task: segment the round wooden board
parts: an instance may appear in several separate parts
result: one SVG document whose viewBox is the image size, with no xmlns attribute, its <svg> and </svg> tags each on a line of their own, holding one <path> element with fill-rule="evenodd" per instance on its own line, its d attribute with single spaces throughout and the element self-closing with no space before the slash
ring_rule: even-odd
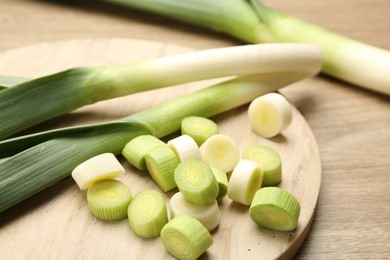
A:
<svg viewBox="0 0 390 260">
<path fill-rule="evenodd" d="M 170 255 L 165 251 L 159 239 L 141 239 L 132 233 L 126 220 L 113 223 L 108 223 L 97 220 L 89 213 L 85 193 L 80 191 L 73 180 L 69 178 L 0 214 L 0 251 L 5 259 L 169 259 Z M 315 211 L 321 183 L 321 164 L 317 144 L 310 128 L 301 114 L 294 108 L 292 125 L 280 135 L 269 140 L 258 137 L 251 130 L 246 115 L 247 105 L 213 118 L 219 125 L 221 133 L 231 136 L 239 145 L 241 149 L 256 143 L 268 145 L 280 152 L 283 163 L 283 179 L 280 186 L 295 195 L 301 203 L 301 212 L 297 229 L 293 232 L 275 232 L 258 227 L 250 218 L 248 207 L 233 203 L 227 196 L 220 204 L 222 216 L 220 226 L 212 232 L 214 243 L 201 259 L 259 259 L 292 258 L 303 242 L 310 228 Z M 45 43 L 7 51 L 0 54 L 0 74 L 30 77 L 41 76 L 75 66 L 90 65 L 110 65 L 124 64 L 146 59 L 192 51 L 187 48 L 160 42 L 124 39 L 87 39 Z M 104 121 L 121 117 L 139 111 L 216 82 L 212 80 L 161 89 L 105 101 L 86 107 L 41 125 L 38 129 L 45 129 L 88 122 Z M 120 179 L 129 186 L 133 194 L 148 188 L 159 189 L 147 175 L 136 170 L 124 160 L 120 158 L 127 172 Z M 167 202 L 173 192 L 167 194 Z"/>
</svg>

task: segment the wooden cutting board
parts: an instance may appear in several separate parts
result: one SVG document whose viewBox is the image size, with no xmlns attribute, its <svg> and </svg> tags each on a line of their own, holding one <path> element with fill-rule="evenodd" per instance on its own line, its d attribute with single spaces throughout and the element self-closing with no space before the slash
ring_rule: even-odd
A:
<svg viewBox="0 0 390 260">
<path fill-rule="evenodd" d="M 171 257 L 164 249 L 159 239 L 142 239 L 133 234 L 126 220 L 110 223 L 99 221 L 90 214 L 87 205 L 85 192 L 81 192 L 73 180 L 69 178 L 0 214 L 0 251 L 3 259 L 170 259 Z M 242 149 L 255 143 L 269 145 L 280 153 L 283 163 L 283 179 L 280 186 L 295 195 L 301 203 L 301 212 L 297 229 L 293 232 L 276 232 L 258 227 L 250 218 L 248 207 L 233 203 L 227 196 L 220 204 L 222 216 L 220 226 L 211 233 L 215 241 L 201 259 L 259 259 L 292 258 L 304 241 L 310 228 L 315 211 L 321 183 L 321 166 L 318 148 L 311 130 L 303 117 L 294 106 L 293 122 L 282 134 L 272 139 L 264 139 L 257 136 L 251 131 L 246 115 L 247 105 L 212 118 L 219 124 L 221 133 L 231 136 Z M 146 59 L 192 51 L 187 48 L 160 42 L 124 39 L 87 39 L 61 42 L 49 42 L 12 50 L 0 54 L 0 74 L 30 77 L 37 77 L 75 66 L 90 65 L 109 65 L 125 64 Z M 74 112 L 43 124 L 37 129 L 45 129 L 82 123 L 111 120 L 131 114 L 216 82 L 212 80 L 161 89 L 105 101 L 85 107 Z M 158 189 L 148 175 L 137 170 L 120 158 L 127 171 L 120 179 L 129 186 L 133 194 L 148 188 Z M 167 202 L 173 192 L 166 194 Z"/>
</svg>

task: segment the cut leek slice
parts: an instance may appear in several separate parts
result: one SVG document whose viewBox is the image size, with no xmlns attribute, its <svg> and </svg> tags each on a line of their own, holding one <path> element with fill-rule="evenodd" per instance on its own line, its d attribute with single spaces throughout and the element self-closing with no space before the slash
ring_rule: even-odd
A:
<svg viewBox="0 0 390 260">
<path fill-rule="evenodd" d="M 228 136 L 220 134 L 212 136 L 208 139 L 202 144 L 200 148 L 202 160 L 206 162 L 210 167 L 214 167 L 220 169 L 225 172 L 230 172 L 235 167 L 238 162 L 240 158 L 240 151 L 238 146 L 234 140 Z"/>
<path fill-rule="evenodd" d="M 86 190 L 94 183 L 101 180 L 106 179 L 116 179 L 126 171 L 117 159 L 114 154 L 110 153 L 104 153 L 93 157 L 78 165 L 72 172 L 72 176 L 75 181 L 81 190 Z"/>
<path fill-rule="evenodd" d="M 144 190 L 136 194 L 134 198 L 128 207 L 127 211 L 129 222 L 130 227 L 135 234 L 141 237 L 150 238 L 159 236 L 161 231 L 163 227 L 168 221 L 168 217 L 167 208 L 164 196 L 156 190 L 150 189 L 148 190 Z"/>
<path fill-rule="evenodd" d="M 275 150 L 270 147 L 256 144 L 248 147 L 243 151 L 242 158 L 260 163 L 262 165 L 263 175 L 263 180 L 262 187 L 269 186 L 274 186 L 280 183 L 282 179 L 282 161 L 279 155 Z"/>
<path fill-rule="evenodd" d="M 191 260 L 196 259 L 204 253 L 213 244 L 213 239 L 209 232 L 199 221 L 192 217 L 187 215 L 179 215 L 166 224 L 162 229 L 160 238 L 165 248 L 170 254 L 179 259 L 187 260 Z"/>
<path fill-rule="evenodd" d="M 191 159 L 182 162 L 178 165 L 174 172 L 174 178 L 176 182 L 178 189 L 180 190 L 187 201 L 196 205 L 202 206 L 211 204 L 215 202 L 218 195 L 219 190 L 218 183 L 211 170 L 206 163 L 198 160 Z"/>
<path fill-rule="evenodd" d="M 191 136 L 196 142 L 199 146 L 203 144 L 208 138 L 219 133 L 219 130 L 217 124 L 213 121 L 207 118 L 195 116 L 191 116 L 183 119 L 181 123 L 181 133 L 184 134 Z"/>
<path fill-rule="evenodd" d="M 219 192 L 217 197 L 217 201 L 221 200 L 222 199 L 226 196 L 227 192 L 228 182 L 227 174 L 223 171 L 217 168 L 211 167 L 210 168 L 211 170 L 218 183 L 219 188 Z"/>
<path fill-rule="evenodd" d="M 178 157 L 180 161 L 184 161 L 190 159 L 195 159 L 200 160 L 201 158 L 199 148 L 197 144 L 193 138 L 188 135 L 182 135 L 180 136 L 175 138 L 168 141 L 167 144 L 175 153 Z"/>
<path fill-rule="evenodd" d="M 151 149 L 148 152 L 145 156 L 146 165 L 150 175 L 154 181 L 160 188 L 164 192 L 170 191 L 176 187 L 176 183 L 174 177 L 174 172 L 176 168 L 180 162 L 174 152 L 166 145 L 162 146 L 158 146 Z"/>
<path fill-rule="evenodd" d="M 252 101 L 248 109 L 248 113 L 249 121 L 254 132 L 263 137 L 268 138 L 274 137 L 280 133 L 284 130 L 291 124 L 292 120 L 292 110 L 291 106 L 289 102 L 285 97 L 278 93 L 269 93 L 259 97 Z"/>
<path fill-rule="evenodd" d="M 137 168 L 143 171 L 147 170 L 144 157 L 149 150 L 157 146 L 165 145 L 165 143 L 159 139 L 152 135 L 141 135 L 136 137 L 126 144 L 122 151 L 122 155 L 126 158 L 128 162 Z"/>
<path fill-rule="evenodd" d="M 300 212 L 300 206 L 299 202 L 292 194 L 287 191 L 277 187 L 266 187 L 257 191 L 250 207 L 250 216 L 254 222 L 261 226 L 272 230 L 281 231 L 291 231 L 295 229 L 297 225 Z"/>
<path fill-rule="evenodd" d="M 122 182 L 117 180 L 107 179 L 95 183 L 88 189 L 87 194 L 87 198 L 88 206 L 92 214 L 97 218 L 101 220 L 108 221 L 116 221 L 124 219 L 127 217 L 127 209 L 132 199 L 132 195 L 130 189 Z"/>
<path fill-rule="evenodd" d="M 261 165 L 255 162 L 243 159 L 236 166 L 231 174 L 228 186 L 227 194 L 229 198 L 241 204 L 249 206 L 257 190 L 261 188 L 262 181 L 263 175 Z"/>
<path fill-rule="evenodd" d="M 199 221 L 210 231 L 214 229 L 219 225 L 220 221 L 220 210 L 217 201 L 209 205 L 201 206 L 196 205 L 189 202 L 184 198 L 181 192 L 176 192 L 178 193 L 174 194 L 170 200 L 170 207 L 171 219 L 179 215 L 185 214 L 195 218 Z"/>
</svg>

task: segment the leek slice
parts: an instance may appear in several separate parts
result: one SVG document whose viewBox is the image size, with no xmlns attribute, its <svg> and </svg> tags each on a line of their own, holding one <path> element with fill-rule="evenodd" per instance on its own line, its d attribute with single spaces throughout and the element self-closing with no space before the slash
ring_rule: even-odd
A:
<svg viewBox="0 0 390 260">
<path fill-rule="evenodd" d="M 208 205 L 214 203 L 216 200 L 219 190 L 218 184 L 211 170 L 207 164 L 201 161 L 193 159 L 189 159 L 180 163 L 177 167 L 174 172 L 174 178 L 178 188 L 187 201 L 196 205 L 201 205 L 199 206 Z"/>
<path fill-rule="evenodd" d="M 261 165 L 255 162 L 243 159 L 237 164 L 232 173 L 229 180 L 227 192 L 228 197 L 234 201 L 249 206 L 256 192 L 261 188 L 263 176 Z"/>
<path fill-rule="evenodd" d="M 280 183 L 282 179 L 282 161 L 279 154 L 275 150 L 270 147 L 262 145 L 256 144 L 251 146 L 250 146 L 245 149 L 242 154 L 242 158 L 245 159 L 260 163 L 262 165 L 263 175 L 263 180 L 262 185 L 263 187 L 268 186 L 274 186 Z"/>
<path fill-rule="evenodd" d="M 136 137 L 126 144 L 122 151 L 122 155 L 126 158 L 128 162 L 137 168 L 143 171 L 147 171 L 145 160 L 145 156 L 149 150 L 157 146 L 165 145 L 165 143 L 159 139 L 151 135 L 143 135 Z"/>
<path fill-rule="evenodd" d="M 277 187 L 266 187 L 257 191 L 250 207 L 250 216 L 254 222 L 261 226 L 272 230 L 281 231 L 291 231 L 295 229 L 297 225 L 300 212 L 300 206 L 299 202 L 292 194 L 287 191 Z"/>
<path fill-rule="evenodd" d="M 248 115 L 249 121 L 253 130 L 259 135 L 266 138 L 270 138 L 275 136 L 280 133 L 284 130 L 291 124 L 292 120 L 292 109 L 290 104 L 285 97 L 278 93 L 268 93 L 253 100 L 249 106 L 248 111 Z"/>
<path fill-rule="evenodd" d="M 145 156 L 145 160 L 147 168 L 152 178 L 162 191 L 166 192 L 171 190 L 175 188 L 176 184 L 174 176 L 174 172 L 176 168 L 180 162 L 174 152 L 166 145 L 162 146 L 157 146 L 149 150 Z"/>
<path fill-rule="evenodd" d="M 87 198 L 88 206 L 92 214 L 97 218 L 101 220 L 108 221 L 116 221 L 121 220 L 127 218 L 127 209 L 132 199 L 132 195 L 130 189 L 123 183 L 117 180 L 106 179 L 95 183 L 88 189 Z"/>
<path fill-rule="evenodd" d="M 193 159 L 200 160 L 201 158 L 200 152 L 197 144 L 193 138 L 188 135 L 182 135 L 180 136 L 175 138 L 168 141 L 167 144 L 175 153 L 178 157 L 180 161 L 184 161 L 189 159 Z"/>
<path fill-rule="evenodd" d="M 214 167 L 220 169 L 225 172 L 230 172 L 235 167 L 238 162 L 240 158 L 240 151 L 238 146 L 236 142 L 230 137 L 226 135 L 219 134 L 212 136 L 203 143 L 200 148 L 202 160 L 206 162 L 210 167 Z"/>
<path fill-rule="evenodd" d="M 192 116 L 190 117 L 185 117 L 181 123 L 181 133 L 184 135 L 188 135 L 192 137 L 200 147 L 209 137 L 210 137 L 219 133 L 219 130 L 217 124 L 211 120 L 203 117 Z"/>
<path fill-rule="evenodd" d="M 161 231 L 164 226 L 168 221 L 168 217 L 167 208 L 164 196 L 159 192 L 150 188 L 149 190 L 144 190 L 136 194 L 128 207 L 127 213 L 130 227 L 135 234 L 141 237 L 150 238 L 159 236 Z"/>
<path fill-rule="evenodd" d="M 126 171 L 117 159 L 114 154 L 110 153 L 105 153 L 93 157 L 78 165 L 72 172 L 72 176 L 75 181 L 81 190 L 86 190 L 94 183 L 104 179 L 113 179 L 117 178 L 122 175 Z"/>
<path fill-rule="evenodd" d="M 165 248 L 170 254 L 179 259 L 187 260 L 191 260 L 196 259 L 204 253 L 213 244 L 213 239 L 209 232 L 199 221 L 192 217 L 187 215 L 179 215 L 167 223 L 163 228 L 161 232 L 160 238 Z"/>
<path fill-rule="evenodd" d="M 218 183 L 219 188 L 219 192 L 217 196 L 217 201 L 221 200 L 222 199 L 226 196 L 227 192 L 228 182 L 227 174 L 223 171 L 219 169 L 214 167 L 210 167 L 211 170 Z"/>
<path fill-rule="evenodd" d="M 202 223 L 207 229 L 207 230 L 211 231 L 219 225 L 221 216 L 220 217 L 220 212 L 217 201 L 215 201 L 211 204 L 202 206 L 196 205 L 189 202 L 185 199 L 181 192 L 176 192 L 172 197 L 169 204 L 170 206 L 171 219 L 179 215 L 185 214 L 190 216 L 196 219 Z"/>
</svg>

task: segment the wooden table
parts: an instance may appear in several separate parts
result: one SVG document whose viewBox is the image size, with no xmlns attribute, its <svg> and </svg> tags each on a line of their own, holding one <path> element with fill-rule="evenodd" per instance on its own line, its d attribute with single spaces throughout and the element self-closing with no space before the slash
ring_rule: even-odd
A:
<svg viewBox="0 0 390 260">
<path fill-rule="evenodd" d="M 312 129 L 319 145 L 322 162 L 322 183 L 317 212 L 311 230 L 296 259 L 390 259 L 390 101 L 389 97 L 359 88 L 321 75 L 314 80 L 312 86 L 305 84 L 288 87 L 284 93 L 304 116 Z M 240 43 L 227 36 L 143 13 L 91 1 L 1 0 L 0 5 L 0 51 L 41 42 L 94 37 L 101 38 L 114 37 L 144 39 L 182 45 L 195 49 L 203 49 L 235 45 Z M 308 0 L 285 1 L 269 0 L 266 3 L 280 10 L 350 37 L 390 50 L 390 2 L 386 0 L 347 0 L 343 1 L 329 0 L 312 1 Z"/>
</svg>

